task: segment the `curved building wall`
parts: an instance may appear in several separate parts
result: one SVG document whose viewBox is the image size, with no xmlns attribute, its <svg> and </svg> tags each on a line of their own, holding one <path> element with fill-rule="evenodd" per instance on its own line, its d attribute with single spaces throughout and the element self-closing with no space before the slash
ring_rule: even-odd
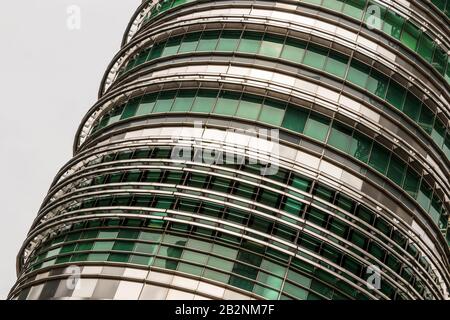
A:
<svg viewBox="0 0 450 320">
<path fill-rule="evenodd" d="M 364 0 L 236 1 L 169 0 L 144 2 L 133 16 L 123 38 L 122 48 L 109 65 L 100 87 L 98 102 L 88 111 L 79 128 L 74 143 L 74 157 L 57 174 L 17 258 L 18 281 L 10 292 L 9 299 L 310 299 L 448 299 L 450 282 L 448 215 L 450 204 L 449 169 L 450 165 L 448 36 L 449 22 L 445 5 L 438 1 L 368 1 Z"/>
</svg>

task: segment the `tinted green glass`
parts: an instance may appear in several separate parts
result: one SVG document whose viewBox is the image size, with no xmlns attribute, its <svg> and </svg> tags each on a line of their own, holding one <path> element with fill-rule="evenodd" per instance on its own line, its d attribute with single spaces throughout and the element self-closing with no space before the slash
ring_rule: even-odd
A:
<svg viewBox="0 0 450 320">
<path fill-rule="evenodd" d="M 439 46 L 435 51 L 432 64 L 437 70 L 440 74 L 444 74 L 446 69 L 448 58 L 448 56 Z"/>
<path fill-rule="evenodd" d="M 427 211 L 428 211 L 431 202 L 432 192 L 432 188 L 424 181 L 423 180 L 420 186 L 417 198 L 418 203 Z"/>
<path fill-rule="evenodd" d="M 113 246 L 114 246 L 114 242 L 112 241 L 97 241 L 94 243 L 93 250 L 100 251 L 108 251 L 112 250 Z"/>
<path fill-rule="evenodd" d="M 177 91 L 165 91 L 167 92 L 162 92 L 159 96 L 154 108 L 153 113 L 164 112 L 169 112 L 171 108 L 175 98 Z"/>
<path fill-rule="evenodd" d="M 241 34 L 241 31 L 227 30 L 226 30 L 222 32 L 217 48 L 217 51 L 227 51 L 227 52 L 231 51 L 235 51 L 237 48 Z"/>
<path fill-rule="evenodd" d="M 347 69 L 348 63 L 349 58 L 341 54 L 335 52 L 331 52 L 326 62 L 325 68 L 325 72 L 326 71 L 335 75 L 341 78 L 344 78 Z"/>
<path fill-rule="evenodd" d="M 247 119 L 256 120 L 258 117 L 261 109 L 262 99 L 256 96 L 251 95 L 247 94 L 244 94 L 241 101 L 240 102 L 238 109 L 235 116 Z"/>
<path fill-rule="evenodd" d="M 404 21 L 404 18 L 403 18 L 392 11 L 386 11 L 386 14 L 384 20 L 385 21 L 383 25 L 383 31 L 392 36 L 400 40 L 400 36 Z"/>
<path fill-rule="evenodd" d="M 432 61 L 433 54 L 435 47 L 435 45 L 432 39 L 428 36 L 424 34 L 423 34 L 420 40 L 419 45 L 417 50 L 420 55 L 423 58 L 427 61 L 430 62 Z"/>
<path fill-rule="evenodd" d="M 207 113 L 211 112 L 214 107 L 214 105 L 216 101 L 217 96 L 217 92 L 212 90 L 201 90 L 203 89 L 199 90 L 195 99 L 194 105 L 192 107 L 192 112 L 202 112 Z"/>
<path fill-rule="evenodd" d="M 157 43 L 159 44 L 154 45 L 147 59 L 147 60 L 151 60 L 156 59 L 160 57 L 161 57 L 164 47 L 165 43 L 163 42 L 161 43 Z"/>
<path fill-rule="evenodd" d="M 395 155 L 392 155 L 390 160 L 389 167 L 387 172 L 387 176 L 394 182 L 398 185 L 402 186 L 404 178 L 406 171 L 407 165 Z"/>
<path fill-rule="evenodd" d="M 397 108 L 401 110 L 403 106 L 404 101 L 406 94 L 406 90 L 401 86 L 397 83 L 395 81 L 391 80 L 388 89 L 387 95 L 386 97 L 387 101 Z"/>
<path fill-rule="evenodd" d="M 344 152 L 348 152 L 349 151 L 352 140 L 352 131 L 348 129 L 336 122 L 334 122 L 332 127 L 328 141 L 328 144 Z"/>
<path fill-rule="evenodd" d="M 309 112 L 307 112 L 303 110 L 298 107 L 290 106 L 288 106 L 282 125 L 285 128 L 299 133 L 303 133 L 308 115 Z"/>
<path fill-rule="evenodd" d="M 352 17 L 360 20 L 362 18 L 365 6 L 367 1 L 365 0 L 346 0 L 346 2 L 343 9 L 343 13 Z"/>
<path fill-rule="evenodd" d="M 182 40 L 182 36 L 177 36 L 179 37 L 174 37 L 169 39 L 166 44 L 162 53 L 162 56 L 167 56 L 177 54 Z"/>
<path fill-rule="evenodd" d="M 219 93 L 219 98 L 216 104 L 214 111 L 214 113 L 225 115 L 233 116 L 236 112 L 239 102 L 241 95 L 241 93 L 229 91 L 221 91 L 220 95 Z"/>
<path fill-rule="evenodd" d="M 401 42 L 411 49 L 415 51 L 416 49 L 418 40 L 420 36 L 421 31 L 415 27 L 415 26 L 410 23 L 406 22 L 401 37 Z"/>
<path fill-rule="evenodd" d="M 314 139 L 322 141 L 325 141 L 326 138 L 328 133 L 329 128 L 330 120 L 325 118 L 324 117 L 317 114 L 312 113 L 308 119 L 307 124 L 306 123 L 304 134 Z"/>
<path fill-rule="evenodd" d="M 277 58 L 280 56 L 283 46 L 284 41 L 284 37 L 265 35 L 263 41 L 261 45 L 259 54 L 272 57 Z"/>
<path fill-rule="evenodd" d="M 262 34 L 253 32 L 244 32 L 243 36 L 240 42 L 238 49 L 239 52 L 251 53 L 255 53 L 254 54 L 258 53 L 261 45 L 262 39 Z"/>
<path fill-rule="evenodd" d="M 207 31 L 202 34 L 202 35 L 200 40 L 196 51 L 214 51 L 217 45 L 220 33 L 220 31 Z"/>
<path fill-rule="evenodd" d="M 406 115 L 416 122 L 417 122 L 420 113 L 421 107 L 421 103 L 419 99 L 414 96 L 411 92 L 408 92 L 406 99 L 404 104 L 403 111 Z"/>
<path fill-rule="evenodd" d="M 179 92 L 178 92 L 177 96 L 173 105 L 171 111 L 176 111 L 180 112 L 185 111 L 189 111 L 194 101 L 194 98 L 197 92 L 196 90 L 184 90 Z"/>
<path fill-rule="evenodd" d="M 440 146 L 442 146 L 444 141 L 445 131 L 446 133 L 446 128 L 444 124 L 437 118 L 436 118 L 431 135 L 434 141 Z"/>
<path fill-rule="evenodd" d="M 150 114 L 153 110 L 156 100 L 158 94 L 156 93 L 152 94 L 149 94 L 144 96 L 141 101 L 138 109 L 136 113 L 136 116 Z"/>
<path fill-rule="evenodd" d="M 410 168 L 408 168 L 405 178 L 403 186 L 403 189 L 410 195 L 414 198 L 418 197 L 417 196 L 417 192 L 419 187 L 420 181 L 420 176 L 414 171 Z"/>
<path fill-rule="evenodd" d="M 136 98 L 138 99 L 133 99 L 128 102 L 125 107 L 123 113 L 122 111 L 121 119 L 126 119 L 134 116 L 136 113 L 139 107 L 139 105 L 141 98 Z"/>
<path fill-rule="evenodd" d="M 286 106 L 286 104 L 281 102 L 277 102 L 272 100 L 266 100 L 263 105 L 259 119 L 260 121 L 271 124 L 276 126 L 280 126 L 283 120 L 285 112 Z"/>
<path fill-rule="evenodd" d="M 288 38 L 284 46 L 281 54 L 281 58 L 295 62 L 300 63 L 303 59 L 303 58 L 305 51 L 305 45 L 301 42 L 300 41 Z"/>
<path fill-rule="evenodd" d="M 389 80 L 386 76 L 379 72 L 374 69 L 372 69 L 366 85 L 366 89 L 372 93 L 383 99 L 385 98 L 388 86 Z"/>
<path fill-rule="evenodd" d="M 196 50 L 198 43 L 199 40 L 201 36 L 201 32 L 197 32 L 197 33 L 186 34 L 182 41 L 182 42 L 179 49 L 179 53 L 192 52 Z"/>
<path fill-rule="evenodd" d="M 345 0 L 323 0 L 322 6 L 333 10 L 334 11 L 341 12 L 345 2 Z"/>
<path fill-rule="evenodd" d="M 366 136 L 356 131 L 355 131 L 353 135 L 352 143 L 350 149 L 350 154 L 355 157 L 359 160 L 365 163 L 367 162 L 369 157 L 372 146 L 373 141 Z"/>
<path fill-rule="evenodd" d="M 327 55 L 328 55 L 328 50 L 323 49 L 323 48 L 312 45 L 309 45 L 305 54 L 305 57 L 303 63 L 311 67 L 318 69 L 323 69 Z"/>
<path fill-rule="evenodd" d="M 361 87 L 365 88 L 366 86 L 367 81 L 369 77 L 370 69 L 368 66 L 356 60 L 352 60 L 350 66 L 347 77 L 347 80 Z"/>
<path fill-rule="evenodd" d="M 385 174 L 389 163 L 390 153 L 387 149 L 376 143 L 374 143 L 373 146 L 369 162 L 369 165 L 378 171 L 383 174 Z"/>
</svg>

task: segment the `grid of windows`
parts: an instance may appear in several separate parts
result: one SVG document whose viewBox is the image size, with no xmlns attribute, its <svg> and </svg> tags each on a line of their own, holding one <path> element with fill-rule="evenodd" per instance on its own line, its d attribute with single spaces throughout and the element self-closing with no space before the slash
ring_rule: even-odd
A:
<svg viewBox="0 0 450 320">
<path fill-rule="evenodd" d="M 327 144 L 368 165 L 388 178 L 404 190 L 412 197 L 428 212 L 435 211 L 431 204 L 433 189 L 413 167 L 373 139 L 335 120 L 334 121 L 310 110 L 305 110 L 295 106 L 243 93 L 199 89 L 199 90 L 164 91 L 147 95 L 130 100 L 127 104 L 117 107 L 101 119 L 98 126 L 94 127 L 94 131 L 123 119 L 137 114 L 142 115 L 139 111 L 142 106 L 149 112 L 153 113 L 168 112 L 194 112 L 198 100 L 201 100 L 202 112 L 213 113 L 230 116 L 234 115 L 245 119 L 259 121 L 284 128 L 309 137 Z M 238 99 L 238 103 L 228 104 L 228 100 Z M 434 217 L 435 221 L 440 219 L 439 215 Z M 231 110 L 227 110 L 227 106 L 231 106 Z"/>
<path fill-rule="evenodd" d="M 254 293 L 268 299 L 286 298 L 303 299 L 343 299 L 354 298 L 363 299 L 367 298 L 346 282 L 336 278 L 325 269 L 315 267 L 307 261 L 291 256 L 249 240 L 245 240 L 222 233 L 196 228 L 190 230 L 191 237 L 178 233 L 181 226 L 177 223 L 166 223 L 155 228 L 151 220 L 122 219 L 88 220 L 74 225 L 71 231 L 61 233 L 45 243 L 33 259 L 33 270 L 59 264 L 67 263 L 104 262 L 133 264 L 174 270 L 220 282 Z M 300 245 L 308 249 L 313 248 L 317 252 L 333 261 L 342 260 L 342 267 L 349 270 L 353 274 L 364 277 L 364 266 L 354 259 L 336 252 L 332 246 L 321 244 L 312 237 L 305 234 L 299 237 Z M 401 299 L 401 297 L 387 280 L 380 291 L 392 298 Z M 421 294 L 427 290 L 421 281 L 416 280 Z M 314 261 L 313 256 L 303 255 Z M 343 274 L 346 279 L 353 279 L 347 275 Z M 326 261 L 321 264 L 326 267 Z"/>
<path fill-rule="evenodd" d="M 301 0 L 300 2 L 329 9 L 359 21 L 369 21 L 372 17 L 371 6 L 375 6 L 380 9 L 381 15 L 377 27 L 381 32 L 394 38 L 426 60 L 438 73 L 445 77 L 446 81 L 450 83 L 450 59 L 445 50 L 441 48 L 438 44 L 417 25 L 389 8 L 384 6 L 380 3 L 372 0 Z M 150 19 L 163 12 L 183 4 L 194 2 L 197 0 L 169 0 L 162 2 L 162 6 L 155 6 L 146 19 Z M 434 4 L 448 15 L 450 6 L 449 0 L 431 0 Z"/>
<path fill-rule="evenodd" d="M 206 196 L 209 190 L 224 193 L 223 201 L 228 193 L 252 200 L 256 200 L 260 203 L 285 212 L 280 218 L 290 223 L 297 223 L 294 217 L 301 217 L 321 228 L 325 228 L 334 234 L 335 243 L 342 243 L 342 238 L 347 240 L 366 251 L 380 261 L 389 266 L 400 266 L 398 259 L 384 247 L 386 237 L 392 239 L 392 248 L 400 257 L 405 255 L 406 250 L 423 267 L 430 273 L 433 273 L 415 245 L 407 240 L 407 236 L 399 231 L 398 226 L 391 224 L 366 207 L 352 200 L 343 194 L 311 180 L 285 170 L 279 172 L 276 179 L 280 181 L 284 181 L 299 192 L 286 188 L 282 194 L 283 188 L 274 184 L 265 182 L 263 187 L 258 187 L 242 182 L 236 182 L 230 175 L 230 180 L 223 179 L 209 173 L 190 173 L 188 177 L 178 174 L 171 174 L 178 177 L 176 181 L 167 182 L 172 170 L 163 171 L 159 170 L 142 171 L 138 176 L 135 170 L 128 171 L 124 170 L 121 174 L 123 178 L 122 182 L 130 182 L 127 178 L 131 172 L 137 178 L 135 182 L 176 183 L 185 183 L 190 187 L 201 188 Z M 137 207 L 149 207 L 178 210 L 184 212 L 190 212 L 233 222 L 257 231 L 273 234 L 277 238 L 302 245 L 303 238 L 298 236 L 298 230 L 287 225 L 261 218 L 245 210 L 239 210 L 208 201 L 198 201 L 191 198 L 177 197 L 167 197 L 149 194 L 120 194 L 95 197 L 87 197 L 78 204 L 67 209 L 69 212 L 74 210 L 114 206 Z M 76 185 L 80 187 L 99 186 L 100 190 L 104 188 L 101 184 L 108 183 L 108 176 L 115 176 L 114 172 L 105 175 L 87 177 Z M 345 216 L 341 211 L 338 216 L 327 213 L 332 212 L 338 213 L 335 208 L 316 201 L 312 198 L 300 192 L 310 192 L 315 196 L 331 203 L 350 214 Z M 262 206 L 250 207 L 243 203 L 247 208 L 274 215 L 275 211 L 268 210 Z M 369 239 L 368 234 L 376 235 L 379 240 Z M 242 168 L 242 171 L 252 171 L 253 167 L 246 165 L 249 169 Z M 311 231 L 320 234 L 317 229 L 309 227 Z M 304 202 L 294 199 L 291 195 L 301 198 Z M 167 213 L 153 213 L 153 215 L 167 215 Z M 241 234 L 241 230 L 227 228 Z M 265 188 L 279 189 L 280 193 Z M 315 206 L 308 206 L 304 203 L 311 203 Z M 401 270 L 394 267 L 395 273 Z M 316 248 L 306 245 L 307 249 Z M 158 190 L 165 190 L 159 185 Z M 279 243 L 280 249 L 285 247 Z M 120 152 L 114 157 L 119 158 Z M 379 263 L 377 260 L 369 263 Z M 149 181 L 148 176 L 154 177 Z M 338 264 L 339 260 L 332 260 Z M 219 199 L 215 194 L 214 199 Z M 133 212 L 130 207 L 129 212 Z"/>
<path fill-rule="evenodd" d="M 446 133 L 446 126 L 424 102 L 393 79 L 356 59 L 352 59 L 338 52 L 296 39 L 247 31 L 223 30 L 201 32 L 175 37 L 156 44 L 140 53 L 128 63 L 123 72 L 125 72 L 147 61 L 179 53 L 207 51 L 222 51 L 252 53 L 286 60 L 318 69 L 346 80 L 351 83 L 365 89 L 369 92 L 386 101 L 397 109 L 401 111 L 409 118 L 420 126 L 425 132 L 429 134 L 441 148 L 445 144 L 447 149 L 449 142 L 444 143 L 444 137 Z M 206 106 L 202 112 L 210 112 Z"/>
</svg>

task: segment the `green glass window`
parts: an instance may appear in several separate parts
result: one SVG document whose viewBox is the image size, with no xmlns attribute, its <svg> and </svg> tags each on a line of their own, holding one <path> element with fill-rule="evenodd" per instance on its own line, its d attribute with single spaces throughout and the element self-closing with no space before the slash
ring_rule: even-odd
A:
<svg viewBox="0 0 450 320">
<path fill-rule="evenodd" d="M 337 12 L 341 12 L 342 9 L 345 2 L 345 0 L 323 0 L 323 2 L 322 6 L 330 9 Z"/>
<path fill-rule="evenodd" d="M 194 101 L 194 98 L 196 94 L 196 90 L 184 90 L 179 92 L 178 93 L 174 103 L 171 110 L 172 111 L 178 112 L 189 111 Z"/>
<path fill-rule="evenodd" d="M 258 53 L 261 45 L 262 35 L 259 33 L 247 31 L 244 33 L 239 45 L 238 50 L 240 52 L 250 53 L 254 53 L 254 54 Z"/>
<path fill-rule="evenodd" d="M 434 53 L 432 65 L 436 68 L 439 73 L 444 74 L 446 67 L 448 59 L 448 55 L 439 47 L 438 46 Z"/>
<path fill-rule="evenodd" d="M 281 54 L 281 58 L 295 62 L 300 63 L 302 62 L 305 51 L 305 45 L 302 43 L 300 41 L 288 38 L 284 46 Z"/>
<path fill-rule="evenodd" d="M 325 68 L 325 72 L 326 71 L 337 76 L 344 79 L 347 68 L 349 58 L 345 56 L 336 52 L 331 51 L 329 56 L 326 62 Z"/>
<path fill-rule="evenodd" d="M 347 77 L 347 80 L 361 87 L 365 88 L 366 86 L 367 81 L 369 77 L 370 69 L 368 66 L 356 60 L 352 60 L 350 66 Z"/>
<path fill-rule="evenodd" d="M 261 45 L 259 54 L 276 58 L 280 56 L 283 46 L 284 41 L 284 37 L 267 35 L 268 34 L 266 34 Z"/>
<path fill-rule="evenodd" d="M 428 35 L 422 34 L 417 50 L 420 56 L 429 62 L 432 62 L 433 53 L 435 49 L 435 45 L 433 41 Z"/>
<path fill-rule="evenodd" d="M 176 91 L 165 91 L 167 92 L 162 92 L 159 96 L 154 108 L 153 113 L 164 112 L 169 112 L 171 108 L 173 103 L 176 96 Z"/>
<path fill-rule="evenodd" d="M 108 251 L 112 250 L 113 246 L 114 246 L 114 242 L 112 241 L 97 241 L 94 243 L 93 250 L 98 251 Z"/>
<path fill-rule="evenodd" d="M 163 41 L 162 43 L 154 44 L 152 50 L 148 58 L 148 60 L 152 60 L 161 57 L 164 47 L 165 43 Z"/>
<path fill-rule="evenodd" d="M 352 142 L 350 149 L 350 154 L 359 160 L 365 163 L 368 161 L 373 142 L 372 139 L 371 139 L 355 130 L 353 137 Z"/>
<path fill-rule="evenodd" d="M 170 38 L 166 43 L 166 44 L 162 53 L 162 55 L 163 57 L 177 54 L 181 43 L 182 37 L 183 36 L 178 36 L 176 37 Z"/>
<path fill-rule="evenodd" d="M 350 241 L 354 244 L 364 249 L 367 243 L 367 237 L 366 237 L 361 233 L 355 230 L 353 230 L 350 237 Z"/>
<path fill-rule="evenodd" d="M 156 93 L 151 93 L 153 94 L 148 94 L 143 97 L 141 101 L 138 109 L 136 113 L 136 116 L 144 115 L 149 114 L 153 111 L 154 106 L 156 102 L 156 99 L 158 94 Z"/>
<path fill-rule="evenodd" d="M 286 104 L 281 102 L 273 101 L 275 100 L 266 99 L 262 108 L 261 113 L 259 119 L 262 122 L 268 123 L 276 126 L 280 126 L 283 120 L 285 112 L 286 106 Z"/>
<path fill-rule="evenodd" d="M 307 112 L 303 110 L 298 107 L 292 106 L 288 106 L 282 125 L 285 128 L 299 133 L 303 133 L 308 116 L 308 112 Z"/>
<path fill-rule="evenodd" d="M 345 127 L 337 122 L 334 122 L 331 131 L 330 136 L 328 140 L 328 144 L 342 151 L 347 153 L 349 151 L 352 140 L 352 130 L 349 129 Z"/>
<path fill-rule="evenodd" d="M 404 104 L 403 111 L 406 115 L 416 122 L 417 122 L 420 112 L 421 106 L 421 102 L 415 95 L 410 92 L 407 93 L 406 99 Z"/>
<path fill-rule="evenodd" d="M 139 102 L 140 104 L 141 97 L 133 99 L 131 99 L 126 105 L 121 116 L 121 119 L 126 119 L 134 116 L 136 113 L 139 107 Z"/>
<path fill-rule="evenodd" d="M 386 76 L 372 68 L 371 73 L 369 77 L 366 85 L 366 89 L 370 92 L 374 94 L 383 99 L 385 98 L 388 86 L 389 80 Z"/>
<path fill-rule="evenodd" d="M 322 70 L 324 66 L 326 58 L 328 54 L 328 50 L 322 48 L 314 45 L 309 45 L 307 49 L 303 63 L 311 67 Z"/>
<path fill-rule="evenodd" d="M 420 176 L 414 171 L 410 168 L 408 168 L 405 178 L 403 188 L 406 192 L 414 198 L 418 197 L 417 196 L 417 192 L 419 187 L 420 181 Z"/>
<path fill-rule="evenodd" d="M 300 300 L 306 300 L 308 296 L 309 293 L 310 292 L 304 289 L 287 282 L 284 285 L 283 291 L 288 294 Z"/>
<path fill-rule="evenodd" d="M 186 34 L 181 44 L 179 49 L 179 53 L 193 52 L 196 50 L 199 40 L 201 36 L 201 32 L 195 32 L 197 33 Z"/>
<path fill-rule="evenodd" d="M 406 22 L 401 37 L 401 42 L 411 49 L 415 51 L 417 46 L 417 43 L 420 36 L 421 31 L 416 27 L 413 24 Z"/>
<path fill-rule="evenodd" d="M 403 18 L 392 11 L 386 11 L 386 16 L 385 14 L 384 20 L 383 31 L 388 34 L 396 38 L 396 39 L 400 39 L 400 36 L 404 21 L 404 18 Z"/>
<path fill-rule="evenodd" d="M 222 32 L 219 42 L 217 46 L 217 51 L 222 51 L 231 52 L 236 50 L 238 45 L 241 34 L 241 31 L 227 30 L 226 30 Z"/>
<path fill-rule="evenodd" d="M 225 115 L 233 116 L 236 113 L 239 102 L 241 95 L 241 93 L 229 91 L 221 91 L 220 95 L 219 93 L 219 98 L 215 107 L 214 113 Z"/>
<path fill-rule="evenodd" d="M 392 80 L 391 80 L 389 84 L 387 95 L 387 98 L 386 96 L 387 101 L 398 109 L 402 109 L 406 93 L 406 92 L 405 88 L 404 88 L 396 82 Z"/>
<path fill-rule="evenodd" d="M 262 100 L 260 97 L 248 94 L 244 94 L 240 103 L 237 111 L 236 116 L 239 117 L 247 119 L 255 120 L 258 118 L 261 108 Z"/>
<path fill-rule="evenodd" d="M 367 1 L 365 0 L 346 0 L 346 2 L 343 9 L 343 13 L 352 17 L 359 20 L 362 18 L 365 6 Z"/>
<path fill-rule="evenodd" d="M 446 133 L 446 128 L 444 124 L 437 118 L 436 118 L 431 135 L 434 141 L 440 146 L 442 146 L 444 141 L 445 131 Z"/>
<path fill-rule="evenodd" d="M 423 180 L 420 186 L 417 198 L 418 203 L 427 211 L 428 211 L 431 202 L 432 192 L 433 191 L 431 187 Z"/>
<path fill-rule="evenodd" d="M 314 139 L 321 141 L 325 141 L 326 138 L 328 133 L 329 128 L 330 120 L 324 117 L 317 114 L 311 113 L 311 114 L 306 124 L 304 134 Z"/>
<path fill-rule="evenodd" d="M 395 155 L 392 155 L 390 161 L 388 170 L 387 175 L 391 180 L 397 184 L 397 185 L 402 186 L 404 177 L 406 172 L 407 165 Z"/>
<path fill-rule="evenodd" d="M 373 146 L 369 162 L 369 165 L 378 171 L 383 174 L 385 174 L 389 163 L 390 153 L 388 150 L 377 143 L 374 143 Z"/>
<path fill-rule="evenodd" d="M 217 45 L 218 39 L 219 39 L 220 31 L 207 31 L 202 34 L 202 35 L 197 48 L 197 51 L 214 51 Z"/>
<path fill-rule="evenodd" d="M 207 113 L 211 112 L 214 107 L 214 103 L 216 102 L 217 95 L 217 91 L 200 89 L 195 99 L 194 105 L 192 107 L 192 112 L 202 112 Z"/>
</svg>

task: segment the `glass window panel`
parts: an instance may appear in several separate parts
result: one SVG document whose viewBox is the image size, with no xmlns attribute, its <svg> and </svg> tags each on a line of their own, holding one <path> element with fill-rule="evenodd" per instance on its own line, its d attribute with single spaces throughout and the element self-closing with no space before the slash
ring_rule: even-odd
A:
<svg viewBox="0 0 450 320">
<path fill-rule="evenodd" d="M 418 197 L 417 196 L 417 192 L 419 187 L 420 181 L 420 177 L 413 169 L 409 168 L 408 169 L 405 178 L 403 188 L 406 192 L 414 198 Z"/>
<path fill-rule="evenodd" d="M 367 81 L 369 77 L 370 69 L 368 66 L 356 60 L 352 60 L 350 66 L 347 77 L 347 80 L 358 86 L 365 88 L 366 86 Z"/>
<path fill-rule="evenodd" d="M 353 137 L 352 142 L 350 149 L 350 154 L 352 155 L 359 160 L 365 163 L 368 161 L 373 142 L 372 139 L 371 139 L 355 130 Z"/>
<path fill-rule="evenodd" d="M 214 51 L 217 45 L 217 44 L 219 37 L 220 31 L 207 31 L 202 34 L 202 35 L 197 48 L 197 51 Z"/>
<path fill-rule="evenodd" d="M 311 113 L 306 124 L 304 134 L 314 139 L 321 141 L 325 141 L 325 140 L 327 136 L 330 125 L 330 120 L 322 116 L 317 114 Z"/>
<path fill-rule="evenodd" d="M 183 91 L 179 91 L 177 95 L 174 103 L 171 110 L 176 112 L 189 111 L 194 101 L 194 99 L 196 92 L 195 90 L 181 90 Z"/>
<path fill-rule="evenodd" d="M 352 140 L 352 137 L 353 131 L 345 127 L 337 122 L 334 122 L 331 131 L 330 136 L 328 140 L 328 144 L 329 144 L 344 152 L 348 153 L 349 151 Z"/>
<path fill-rule="evenodd" d="M 446 128 L 442 122 L 437 118 L 436 118 L 431 135 L 434 141 L 440 146 L 442 146 L 444 141 L 445 131 L 446 133 Z"/>
<path fill-rule="evenodd" d="M 239 102 L 241 95 L 241 93 L 229 91 L 221 91 L 219 95 L 219 98 L 215 107 L 214 112 L 215 113 L 225 115 L 233 116 L 236 112 Z"/>
<path fill-rule="evenodd" d="M 386 76 L 372 68 L 372 70 L 367 82 L 366 87 L 367 90 L 374 94 L 383 99 L 385 98 L 388 86 L 389 80 Z"/>
<path fill-rule="evenodd" d="M 328 50 L 317 46 L 311 45 L 309 45 L 307 49 L 303 63 L 311 67 L 322 70 L 324 67 L 325 61 L 328 54 Z"/>
<path fill-rule="evenodd" d="M 114 246 L 114 242 L 112 241 L 97 241 L 94 243 L 93 250 L 98 251 L 108 251 L 112 250 L 113 246 Z"/>
<path fill-rule="evenodd" d="M 433 128 L 434 120 L 434 114 L 426 106 L 422 106 L 418 122 L 421 127 L 429 134 L 431 134 Z"/>
<path fill-rule="evenodd" d="M 238 45 L 241 34 L 241 31 L 230 30 L 226 30 L 222 32 L 217 48 L 217 51 L 224 51 L 231 52 L 236 50 Z"/>
<path fill-rule="evenodd" d="M 247 119 L 255 120 L 258 118 L 261 108 L 262 100 L 260 97 L 248 94 L 244 94 L 240 103 L 237 111 L 236 116 L 239 117 Z"/>
<path fill-rule="evenodd" d="M 181 44 L 182 36 L 176 36 L 178 37 L 171 38 L 168 40 L 166 44 L 162 53 L 162 55 L 163 57 L 177 54 L 180 44 Z"/>
<path fill-rule="evenodd" d="M 192 52 L 196 50 L 201 34 L 201 32 L 195 32 L 197 33 L 193 33 L 185 35 L 179 49 L 179 53 Z"/>
<path fill-rule="evenodd" d="M 284 46 L 281 54 L 281 58 L 295 62 L 300 63 L 301 63 L 305 52 L 305 44 L 299 41 L 294 39 L 288 38 Z"/>
<path fill-rule="evenodd" d="M 289 105 L 286 111 L 286 112 L 282 125 L 285 128 L 299 133 L 303 133 L 308 116 L 309 111 L 308 113 L 300 108 L 295 106 Z"/>
<path fill-rule="evenodd" d="M 400 36 L 404 21 L 404 18 L 403 18 L 392 11 L 386 11 L 386 14 L 384 18 L 383 31 L 397 39 L 400 39 Z"/>
<path fill-rule="evenodd" d="M 403 111 L 406 115 L 416 122 L 417 122 L 420 113 L 421 107 L 421 101 L 414 95 L 410 92 L 407 93 L 406 99 L 404 104 Z"/>
<path fill-rule="evenodd" d="M 280 126 L 283 120 L 285 114 L 286 104 L 284 103 L 268 99 L 266 99 L 262 108 L 261 113 L 259 119 L 262 122 L 268 123 L 276 126 Z"/>
<path fill-rule="evenodd" d="M 417 198 L 418 203 L 427 211 L 428 211 L 431 201 L 432 192 L 432 188 L 423 180 L 420 186 Z"/>
<path fill-rule="evenodd" d="M 439 47 L 437 47 L 434 54 L 433 59 L 432 65 L 436 68 L 439 73 L 444 74 L 446 67 L 448 59 L 448 55 Z"/>
<path fill-rule="evenodd" d="M 428 35 L 422 34 L 418 47 L 417 51 L 426 61 L 431 62 L 432 62 L 433 53 L 435 48 L 435 45 L 433 41 Z"/>
<path fill-rule="evenodd" d="M 403 185 L 403 181 L 406 171 L 407 165 L 395 155 L 392 155 L 390 161 L 388 170 L 387 175 L 390 179 L 398 185 L 401 186 Z"/>
<path fill-rule="evenodd" d="M 345 2 L 345 0 L 323 0 L 323 2 L 322 6 L 333 10 L 337 12 L 341 12 L 342 9 Z"/>
<path fill-rule="evenodd" d="M 166 92 L 162 92 L 159 96 L 154 108 L 153 113 L 163 112 L 167 112 L 170 111 L 176 95 L 176 91 L 170 91 Z"/>
<path fill-rule="evenodd" d="M 152 50 L 148 58 L 148 60 L 152 60 L 161 57 L 164 47 L 165 43 L 163 42 L 161 43 L 159 43 L 153 46 Z"/>
<path fill-rule="evenodd" d="M 136 113 L 136 116 L 144 115 L 149 114 L 153 111 L 154 106 L 156 102 L 156 99 L 158 94 L 157 93 L 153 93 L 144 96 L 141 101 L 138 109 Z"/>
<path fill-rule="evenodd" d="M 385 174 L 389 163 L 390 153 L 388 150 L 377 143 L 374 143 L 373 146 L 369 162 L 369 165 L 378 171 L 383 174 Z"/>
<path fill-rule="evenodd" d="M 400 85 L 396 82 L 391 79 L 388 89 L 386 100 L 398 109 L 402 109 L 406 94 L 406 90 Z"/>
<path fill-rule="evenodd" d="M 343 9 L 343 13 L 359 20 L 361 20 L 365 6 L 367 1 L 365 0 L 346 0 L 346 2 Z"/>
<path fill-rule="evenodd" d="M 139 107 L 139 102 L 140 104 L 141 97 L 133 99 L 132 99 L 127 103 L 121 116 L 121 119 L 126 119 L 134 116 L 136 113 Z"/>
<path fill-rule="evenodd" d="M 192 112 L 199 112 L 210 113 L 214 107 L 217 97 L 217 91 L 211 90 L 206 90 L 200 89 L 197 94 L 194 104 L 192 108 Z"/>
<path fill-rule="evenodd" d="M 418 40 L 420 36 L 421 31 L 416 27 L 412 24 L 408 22 L 406 22 L 401 36 L 401 42 L 411 49 L 415 51 L 416 49 Z"/>
<path fill-rule="evenodd" d="M 337 76 L 344 79 L 347 68 L 349 58 L 345 56 L 336 52 L 332 51 L 329 56 L 326 62 L 325 68 L 325 72 L 326 71 Z"/>
<path fill-rule="evenodd" d="M 244 33 L 239 45 L 238 50 L 239 52 L 252 53 L 256 54 L 258 52 L 261 45 L 262 39 L 262 34 L 248 31 L 244 32 Z"/>
<path fill-rule="evenodd" d="M 262 42 L 259 54 L 272 57 L 277 58 L 280 56 L 283 46 L 284 41 L 284 37 L 267 35 L 267 33 L 264 37 L 263 42 Z"/>
</svg>

